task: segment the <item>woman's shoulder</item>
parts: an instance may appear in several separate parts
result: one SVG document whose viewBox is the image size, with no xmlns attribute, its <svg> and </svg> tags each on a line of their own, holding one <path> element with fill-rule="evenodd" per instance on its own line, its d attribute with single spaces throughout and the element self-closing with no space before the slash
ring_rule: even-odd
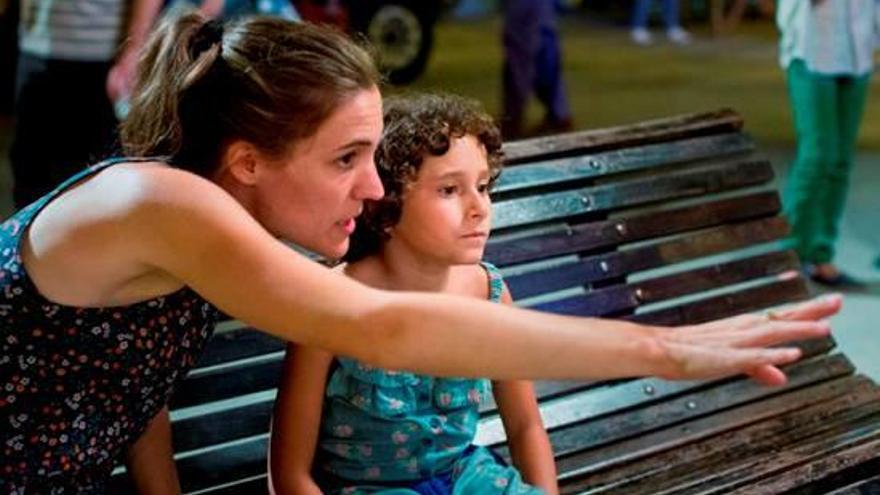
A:
<svg viewBox="0 0 880 495">
<path fill-rule="evenodd" d="M 199 225 L 202 230 L 223 225 L 237 225 L 243 222 L 252 223 L 253 219 L 230 193 L 212 180 L 158 161 L 143 162 L 124 162 L 103 171 L 71 198 L 86 211 L 102 212 L 105 218 L 113 217 L 116 222 L 136 228 L 146 227 Z"/>
<path fill-rule="evenodd" d="M 122 162 L 101 172 L 92 181 L 99 190 L 110 189 L 126 193 L 119 196 L 133 202 L 151 202 L 171 200 L 185 202 L 200 202 L 203 198 L 203 194 L 216 195 L 224 192 L 219 186 L 210 180 L 188 171 L 177 168 L 160 161 L 134 161 L 130 162 Z"/>
</svg>

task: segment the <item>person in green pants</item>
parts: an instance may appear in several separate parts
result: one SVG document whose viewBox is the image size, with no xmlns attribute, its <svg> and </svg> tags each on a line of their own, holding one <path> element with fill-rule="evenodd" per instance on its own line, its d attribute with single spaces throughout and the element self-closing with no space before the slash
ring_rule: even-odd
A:
<svg viewBox="0 0 880 495">
<path fill-rule="evenodd" d="M 777 23 L 781 32 L 780 61 L 787 74 L 787 82 L 797 138 L 797 156 L 789 173 L 784 195 L 784 209 L 792 225 L 792 236 L 807 273 L 814 281 L 831 286 L 858 285 L 856 281 L 839 270 L 833 262 L 840 221 L 845 206 L 858 133 L 864 110 L 869 82 L 873 66 L 873 51 L 880 13 L 880 0 L 780 0 L 777 12 Z"/>
</svg>

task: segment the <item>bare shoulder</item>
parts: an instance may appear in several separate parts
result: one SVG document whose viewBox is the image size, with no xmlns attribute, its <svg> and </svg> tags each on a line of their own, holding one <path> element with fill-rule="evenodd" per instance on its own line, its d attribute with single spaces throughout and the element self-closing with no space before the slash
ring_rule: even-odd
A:
<svg viewBox="0 0 880 495">
<path fill-rule="evenodd" d="M 389 289 L 386 274 L 377 258 L 369 256 L 354 262 L 348 263 L 338 268 L 340 271 L 350 278 L 368 286 L 376 288 Z"/>
<path fill-rule="evenodd" d="M 76 246 L 92 249 L 133 240 L 133 236 L 139 237 L 162 224 L 191 223 L 195 216 L 203 224 L 237 215 L 229 213 L 238 211 L 238 217 L 249 217 L 232 197 L 211 181 L 189 172 L 174 168 L 160 162 L 133 162 L 114 165 L 73 186 L 51 201 L 35 218 L 30 234 L 35 243 L 47 248 L 63 247 L 67 250 L 76 250 Z"/>
<path fill-rule="evenodd" d="M 33 220 L 23 241 L 23 256 L 26 268 L 43 293 L 55 301 L 78 305 L 103 305 L 141 299 L 149 295 L 167 293 L 180 285 L 180 281 L 168 276 L 151 261 L 157 242 L 173 230 L 183 232 L 194 225 L 204 227 L 213 222 L 220 223 L 236 214 L 206 213 L 210 209 L 231 211 L 242 210 L 231 196 L 209 181 L 194 174 L 173 168 L 160 162 L 133 162 L 114 165 L 72 186 L 51 201 Z M 179 251 L 186 244 L 169 238 L 168 245 Z M 239 223 L 250 220 L 249 215 L 238 213 Z"/>
<path fill-rule="evenodd" d="M 452 287 L 455 292 L 465 295 L 482 299 L 488 298 L 489 294 L 489 284 L 490 278 L 488 273 L 484 267 L 480 264 L 457 265 L 452 270 L 453 282 Z"/>
<path fill-rule="evenodd" d="M 92 182 L 94 187 L 103 191 L 114 190 L 124 194 L 113 194 L 133 206 L 141 204 L 153 204 L 162 203 L 183 205 L 190 204 L 205 204 L 206 201 L 234 202 L 234 199 L 213 182 L 196 174 L 159 162 L 122 163 L 99 174 Z"/>
<path fill-rule="evenodd" d="M 95 221 L 126 215 L 141 205 L 162 203 L 197 204 L 207 197 L 233 199 L 219 187 L 208 180 L 192 173 L 172 167 L 162 162 L 129 162 L 111 166 L 73 185 L 51 201 L 39 215 L 49 221 L 73 227 L 87 226 Z"/>
<path fill-rule="evenodd" d="M 238 201 L 217 184 L 208 179 L 193 173 L 160 163 L 139 163 L 121 164 L 103 172 L 86 186 L 93 189 L 83 191 L 83 201 L 89 210 L 95 210 L 94 197 L 103 197 L 97 210 L 117 213 L 115 221 L 136 233 L 169 227 L 172 231 L 194 227 L 204 232 L 226 227 L 249 230 L 256 227 L 256 222 Z"/>
</svg>

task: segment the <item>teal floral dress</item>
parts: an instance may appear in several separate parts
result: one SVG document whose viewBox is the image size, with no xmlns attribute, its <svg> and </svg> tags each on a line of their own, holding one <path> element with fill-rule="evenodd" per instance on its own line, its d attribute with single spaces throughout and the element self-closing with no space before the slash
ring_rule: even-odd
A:
<svg viewBox="0 0 880 495">
<path fill-rule="evenodd" d="M 327 384 L 316 461 L 316 477 L 328 493 L 347 494 L 383 493 L 397 495 L 486 494 L 540 494 L 544 491 L 524 483 L 516 470 L 506 465 L 487 449 L 472 445 L 479 418 L 479 404 L 491 391 L 491 383 L 485 379 L 442 378 L 375 368 L 349 358 L 338 358 Z M 494 266 L 484 262 L 489 281 L 490 300 L 499 302 L 503 291 L 502 277 Z"/>
</svg>

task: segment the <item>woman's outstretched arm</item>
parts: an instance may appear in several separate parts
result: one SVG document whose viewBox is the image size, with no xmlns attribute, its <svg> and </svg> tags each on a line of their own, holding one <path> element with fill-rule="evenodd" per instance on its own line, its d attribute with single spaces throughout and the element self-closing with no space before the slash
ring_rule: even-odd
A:
<svg viewBox="0 0 880 495">
<path fill-rule="evenodd" d="M 323 348 L 334 354 L 349 356 L 386 368 L 411 370 L 435 375 L 484 376 L 495 379 L 524 378 L 599 378 L 653 375 L 669 378 L 697 378 L 749 373 L 768 383 L 778 383 L 784 375 L 760 371 L 798 359 L 799 351 L 791 348 L 769 349 L 764 348 L 787 341 L 828 335 L 828 323 L 821 320 L 839 310 L 840 299 L 816 300 L 797 319 L 761 320 L 744 329 L 732 325 L 700 326 L 680 329 L 645 326 L 625 322 L 554 315 L 447 295 L 382 291 L 365 286 L 299 255 L 267 233 L 233 198 L 209 181 L 175 169 L 158 166 L 144 171 L 138 182 L 136 199 L 113 220 L 113 239 L 126 238 L 132 261 L 168 274 L 187 284 L 228 314 L 286 340 Z"/>
</svg>

